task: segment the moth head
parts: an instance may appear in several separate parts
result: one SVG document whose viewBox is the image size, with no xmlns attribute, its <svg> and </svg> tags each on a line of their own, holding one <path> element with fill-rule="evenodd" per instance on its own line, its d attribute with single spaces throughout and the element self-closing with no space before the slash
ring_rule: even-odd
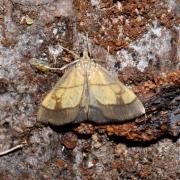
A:
<svg viewBox="0 0 180 180">
<path fill-rule="evenodd" d="M 85 50 L 83 51 L 83 55 L 81 59 L 83 60 L 81 61 L 90 61 L 90 57 L 88 52 L 89 51 Z"/>
</svg>

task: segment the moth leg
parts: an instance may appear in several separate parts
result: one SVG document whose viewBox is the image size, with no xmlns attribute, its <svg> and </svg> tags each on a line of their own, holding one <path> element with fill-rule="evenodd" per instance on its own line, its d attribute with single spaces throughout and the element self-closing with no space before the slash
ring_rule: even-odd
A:
<svg viewBox="0 0 180 180">
<path fill-rule="evenodd" d="M 79 59 L 76 60 L 70 63 L 65 65 L 60 68 L 53 68 L 44 63 L 39 60 L 35 58 L 32 58 L 30 61 L 30 65 L 43 72 L 47 72 L 51 70 L 57 71 L 61 71 L 69 67 L 69 66 L 73 66 L 72 65 L 77 63 L 79 60 Z"/>
</svg>

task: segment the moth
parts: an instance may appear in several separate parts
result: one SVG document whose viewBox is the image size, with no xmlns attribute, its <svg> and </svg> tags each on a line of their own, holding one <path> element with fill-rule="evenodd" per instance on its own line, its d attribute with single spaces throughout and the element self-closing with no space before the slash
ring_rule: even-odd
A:
<svg viewBox="0 0 180 180">
<path fill-rule="evenodd" d="M 49 123 L 57 126 L 66 124 L 71 123 L 78 123 L 87 120 L 97 123 L 124 122 L 135 118 L 145 113 L 145 109 L 143 105 L 136 95 L 122 83 L 116 78 L 112 76 L 110 72 L 100 65 L 96 63 L 89 57 L 87 52 L 83 52 L 83 57 L 79 58 L 79 61 L 67 70 L 57 83 L 53 89 L 48 93 L 42 102 L 40 107 L 38 111 L 38 120 L 45 123 Z"/>
</svg>

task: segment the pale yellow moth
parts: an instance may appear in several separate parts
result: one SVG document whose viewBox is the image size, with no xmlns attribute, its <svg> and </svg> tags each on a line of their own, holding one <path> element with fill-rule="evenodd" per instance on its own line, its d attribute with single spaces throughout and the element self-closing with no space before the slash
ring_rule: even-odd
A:
<svg viewBox="0 0 180 180">
<path fill-rule="evenodd" d="M 122 122 L 133 119 L 145 113 L 145 109 L 143 105 L 136 95 L 117 79 L 112 76 L 105 68 L 96 63 L 90 58 L 86 52 L 84 52 L 83 57 L 79 58 L 79 60 L 76 64 L 69 68 L 57 83 L 53 89 L 49 92 L 42 102 L 38 112 L 38 120 L 43 122 L 48 123 L 55 125 L 63 125 L 69 123 L 78 123 L 86 120 L 93 121 L 97 123 Z"/>
</svg>

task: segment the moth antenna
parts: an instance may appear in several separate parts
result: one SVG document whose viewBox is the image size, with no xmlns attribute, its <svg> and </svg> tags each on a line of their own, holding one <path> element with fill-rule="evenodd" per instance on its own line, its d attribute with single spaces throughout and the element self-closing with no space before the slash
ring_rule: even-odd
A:
<svg viewBox="0 0 180 180">
<path fill-rule="evenodd" d="M 89 44 L 90 41 L 89 40 L 88 33 L 86 33 L 86 41 L 87 51 L 89 54 L 91 58 L 92 54 L 92 50 L 90 46 L 90 42 Z"/>
<path fill-rule="evenodd" d="M 109 47 L 108 45 L 107 49 L 106 62 L 108 61 L 109 53 Z"/>
<path fill-rule="evenodd" d="M 80 57 L 79 55 L 68 49 L 60 45 L 59 46 L 64 50 L 65 50 L 71 54 L 77 59 L 81 58 Z"/>
</svg>

